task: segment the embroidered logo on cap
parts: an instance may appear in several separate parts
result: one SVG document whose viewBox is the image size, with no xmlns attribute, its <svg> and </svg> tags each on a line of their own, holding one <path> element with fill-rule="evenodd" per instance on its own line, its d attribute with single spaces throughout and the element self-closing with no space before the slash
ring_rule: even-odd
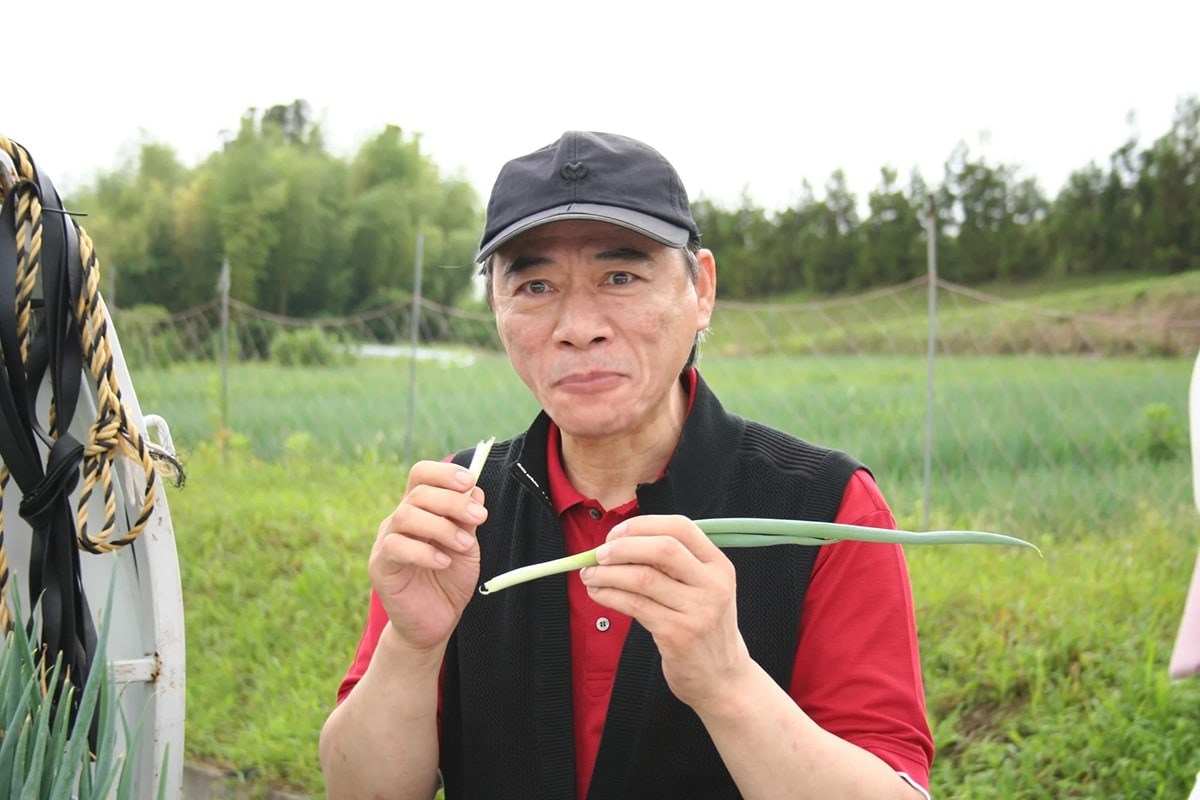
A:
<svg viewBox="0 0 1200 800">
<path fill-rule="evenodd" d="M 586 164 L 579 162 L 567 162 L 560 170 L 561 177 L 569 181 L 578 181 L 583 179 L 587 176 L 589 169 Z"/>
</svg>

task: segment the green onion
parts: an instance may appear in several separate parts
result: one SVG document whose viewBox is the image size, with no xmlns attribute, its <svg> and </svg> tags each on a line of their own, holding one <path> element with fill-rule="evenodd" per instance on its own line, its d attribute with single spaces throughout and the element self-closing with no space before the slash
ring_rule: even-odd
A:
<svg viewBox="0 0 1200 800">
<path fill-rule="evenodd" d="M 985 544 L 1014 546 L 1030 548 L 1041 554 L 1040 549 L 1025 540 L 1002 534 L 979 531 L 941 531 L 915 532 L 811 521 L 758 518 L 713 518 L 694 521 L 717 547 L 747 547 L 783 544 L 822 545 L 844 540 L 920 545 L 951 544 Z M 582 553 L 514 569 L 497 576 L 479 586 L 479 593 L 487 595 L 538 578 L 597 565 L 596 548 Z"/>
<path fill-rule="evenodd" d="M 468 469 L 475 479 L 478 480 L 491 449 L 495 442 L 494 436 L 487 440 L 481 441 L 477 444 Z"/>
</svg>

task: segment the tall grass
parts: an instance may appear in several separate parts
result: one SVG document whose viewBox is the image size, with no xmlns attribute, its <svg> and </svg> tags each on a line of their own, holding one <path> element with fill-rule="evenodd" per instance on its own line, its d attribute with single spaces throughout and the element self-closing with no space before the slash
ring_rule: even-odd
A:
<svg viewBox="0 0 1200 800">
<path fill-rule="evenodd" d="M 1120 538 L 1100 528 L 1077 538 L 1048 544 L 1044 563 L 1022 562 L 1006 552 L 943 548 L 910 553 L 929 709 L 939 750 L 934 773 L 934 788 L 941 797 L 1052 798 L 1071 797 L 1183 797 L 1200 764 L 1200 733 L 1191 722 L 1200 710 L 1200 684 L 1169 682 L 1165 668 L 1189 575 L 1197 537 L 1178 535 L 1179 527 L 1196 525 L 1146 507 L 1139 528 Z"/>
<path fill-rule="evenodd" d="M 936 363 L 936 440 L 941 471 L 976 470 L 981 467 L 1017 467 L 1028 462 L 1031 449 L 1044 451 L 1036 460 L 1107 460 L 1132 453 L 1146 407 L 1159 402 L 1183 419 L 1190 363 L 1181 359 L 941 358 Z M 920 473 L 924 434 L 926 365 L 920 357 L 767 357 L 701 360 L 702 371 L 729 409 L 829 445 L 845 448 L 865 460 L 902 473 Z M 261 458 L 281 456 L 288 435 L 305 431 L 319 448 L 342 461 L 367 450 L 403 452 L 410 399 L 408 361 L 367 360 L 323 368 L 293 368 L 262 362 L 235 365 L 229 372 L 229 426 Z M 417 365 L 414 452 L 421 457 L 438 457 L 486 434 L 507 435 L 521 430 L 538 409 L 504 358 L 482 356 L 468 368 L 451 368 L 423 362 Z M 212 440 L 219 427 L 219 378 L 212 364 L 186 364 L 166 370 L 143 370 L 134 374 L 142 409 L 165 416 L 181 446 Z"/>
<path fill-rule="evenodd" d="M 1189 364 L 996 359 L 947 362 L 940 369 L 933 526 L 994 529 L 1034 540 L 1047 555 L 974 547 L 915 548 L 909 552 L 930 714 L 939 751 L 932 778 L 935 796 L 957 798 L 1182 797 L 1200 765 L 1200 682 L 1169 683 L 1165 669 L 1200 530 L 1190 496 L 1190 466 L 1177 446 L 1158 460 L 1145 457 L 1146 407 L 1159 403 L 1181 416 Z M 399 501 L 407 471 L 401 459 L 408 370 L 392 363 L 350 369 L 290 370 L 264 365 L 236 368 L 231 375 L 233 435 L 217 448 L 212 379 L 194 368 L 135 376 L 143 409 L 166 415 L 191 471 L 187 488 L 169 495 L 183 574 L 188 646 L 188 757 L 259 775 L 256 783 L 320 794 L 316 738 L 361 631 L 367 599 L 366 559 L 379 521 Z M 871 465 L 904 527 L 919 526 L 924 372 L 916 359 L 763 359 L 702 362 L 728 408 L 855 454 Z M 490 434 L 508 436 L 525 425 L 535 409 L 504 362 L 482 361 L 465 373 L 419 368 L 424 427 L 415 432 L 418 457 L 438 457 Z"/>
</svg>

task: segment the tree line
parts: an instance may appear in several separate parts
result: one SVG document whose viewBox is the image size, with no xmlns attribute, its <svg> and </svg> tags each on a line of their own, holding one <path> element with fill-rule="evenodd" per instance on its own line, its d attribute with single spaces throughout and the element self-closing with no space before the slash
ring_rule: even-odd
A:
<svg viewBox="0 0 1200 800">
<path fill-rule="evenodd" d="M 110 304 L 126 308 L 154 304 L 176 312 L 213 299 L 224 259 L 231 265 L 231 296 L 255 307 L 283 315 L 304 316 L 336 315 L 379 306 L 407 297 L 414 284 L 418 234 L 422 235 L 423 295 L 450 304 L 468 284 L 480 229 L 481 207 L 476 191 L 465 179 L 443 176 L 416 137 L 392 125 L 361 145 L 351 159 L 331 155 L 305 100 L 259 112 L 251 108 L 242 116 L 237 132 L 193 169 L 182 165 L 172 148 L 162 143 L 143 143 L 135 158 L 66 198 L 71 207 L 87 214 L 81 221 L 96 245 L 102 268 L 101 288 Z"/>
<path fill-rule="evenodd" d="M 389 125 L 347 160 L 330 154 L 304 100 L 263 110 L 249 109 L 223 146 L 192 169 L 182 165 L 169 145 L 145 142 L 135 158 L 69 197 L 97 246 L 107 278 L 102 288 L 111 303 L 125 308 L 149 304 L 180 311 L 212 299 L 223 258 L 232 264 L 232 296 L 258 308 L 294 316 L 340 315 L 406 298 L 413 287 L 418 233 L 423 237 L 422 294 L 446 305 L 462 300 L 470 283 L 482 216 L 481 198 L 464 178 L 444 175 L 420 146 L 420 138 Z M 963 284 L 1117 272 L 1165 274 L 1200 268 L 1200 96 L 1180 99 L 1170 130 L 1145 147 L 1133 133 L 1103 164 L 1092 162 L 1074 171 L 1054 198 L 1016 166 L 991 162 L 961 143 L 946 160 L 940 182 L 931 182 L 914 169 L 903 183 L 897 170 L 885 165 L 863 208 L 840 170 L 831 174 L 820 195 L 804 180 L 797 203 L 771 212 L 745 198 L 733 209 L 699 197 L 693 207 L 706 245 L 718 253 L 723 298 L 754 299 L 793 293 L 836 293 L 898 283 L 926 273 L 926 223 L 931 210 L 937 223 L 939 275 Z"/>
<path fill-rule="evenodd" d="M 1035 180 L 1011 165 L 992 163 L 960 144 L 945 162 L 940 184 L 931 183 L 915 170 L 903 186 L 895 168 L 882 167 L 879 183 L 868 195 L 864 216 L 841 171 L 833 172 L 820 199 L 805 181 L 799 202 L 773 215 L 745 200 L 733 212 L 702 202 L 697 210 L 705 241 L 718 255 L 723 296 L 753 298 L 798 291 L 822 293 L 859 290 L 898 283 L 927 273 L 925 221 L 931 200 L 938 233 L 937 252 L 939 276 L 966 285 L 1037 278 L 1120 272 L 1165 274 L 1200 268 L 1200 97 L 1180 100 L 1170 130 L 1145 148 L 1133 134 L 1103 165 L 1093 162 L 1073 172 L 1055 198 L 1049 198 Z"/>
</svg>

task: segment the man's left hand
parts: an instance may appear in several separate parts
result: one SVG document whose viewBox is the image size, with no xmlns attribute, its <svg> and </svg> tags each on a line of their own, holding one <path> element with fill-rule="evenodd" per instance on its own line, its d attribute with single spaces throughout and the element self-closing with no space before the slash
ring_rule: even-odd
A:
<svg viewBox="0 0 1200 800">
<path fill-rule="evenodd" d="M 647 515 L 635 517 L 613 528 L 597 555 L 598 567 L 584 569 L 580 575 L 594 601 L 634 618 L 651 633 L 661 654 L 664 676 L 672 692 L 683 702 L 694 708 L 697 703 L 716 700 L 752 662 L 737 625 L 735 569 L 730 561 L 689 518 L 681 516 Z"/>
</svg>

